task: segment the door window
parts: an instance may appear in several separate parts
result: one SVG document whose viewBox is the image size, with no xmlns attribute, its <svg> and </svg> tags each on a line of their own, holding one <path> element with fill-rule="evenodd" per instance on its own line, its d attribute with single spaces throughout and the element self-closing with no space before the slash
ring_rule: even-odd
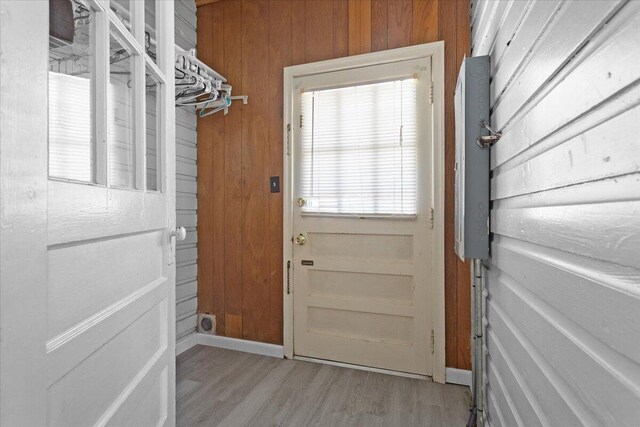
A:
<svg viewBox="0 0 640 427">
<path fill-rule="evenodd" d="M 66 32 L 64 27 L 59 29 L 52 26 L 50 38 L 49 59 L 49 176 L 63 179 L 86 182 L 95 182 L 95 110 L 96 56 L 95 52 L 96 28 L 96 11 L 88 6 L 78 5 L 73 10 L 75 27 Z"/>
<path fill-rule="evenodd" d="M 397 80 L 303 92 L 301 102 L 302 109 L 301 124 L 302 129 L 300 158 L 301 166 L 300 189 L 304 203 L 301 213 L 388 215 L 415 215 L 417 210 L 417 187 L 416 78 L 407 78 Z"/>
<path fill-rule="evenodd" d="M 109 145 L 108 143 L 109 182 L 110 186 L 131 188 L 135 186 L 135 127 L 137 124 L 135 118 L 135 103 L 134 90 L 136 84 L 140 84 L 135 77 L 135 68 L 136 62 L 132 53 L 112 29 L 110 37 L 110 47 L 109 64 L 110 72 L 108 90 L 108 107 Z"/>
<path fill-rule="evenodd" d="M 160 124 L 164 118 L 159 102 L 165 79 L 155 62 L 154 13 L 154 2 L 113 1 L 109 5 L 95 0 L 78 0 L 70 3 L 58 2 L 53 12 L 59 19 L 52 23 L 50 31 L 49 84 L 49 177 L 53 179 L 93 184 L 117 188 L 158 191 L 162 189 Z M 148 30 L 145 25 L 145 11 L 152 11 Z M 137 39 L 131 32 L 143 26 L 146 31 L 136 31 Z"/>
<path fill-rule="evenodd" d="M 159 133 L 161 128 L 159 125 L 159 120 L 161 108 L 160 101 L 160 84 L 154 74 L 147 70 L 146 75 L 146 144 L 147 186 L 147 190 L 159 191 L 159 178 L 161 175 L 161 153 L 159 149 Z"/>
</svg>

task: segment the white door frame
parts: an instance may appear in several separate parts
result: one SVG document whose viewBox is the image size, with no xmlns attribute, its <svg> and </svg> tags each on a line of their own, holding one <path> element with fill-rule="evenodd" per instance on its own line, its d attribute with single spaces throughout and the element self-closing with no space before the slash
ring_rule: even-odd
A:
<svg viewBox="0 0 640 427">
<path fill-rule="evenodd" d="M 294 79 L 303 76 L 427 57 L 431 58 L 433 86 L 433 137 L 434 161 L 433 168 L 434 196 L 433 204 L 435 237 L 433 244 L 435 283 L 432 293 L 431 311 L 434 331 L 433 380 L 440 383 L 445 383 L 445 318 L 444 295 L 444 41 L 431 43 L 396 49 L 288 67 L 284 68 L 284 102 L 283 141 L 285 148 L 283 155 L 284 170 L 283 175 L 283 269 L 284 273 L 283 288 L 283 320 L 284 354 L 286 358 L 293 358 L 293 285 L 293 220 L 294 198 L 292 191 L 293 167 L 291 126 L 293 122 L 293 109 Z"/>
</svg>

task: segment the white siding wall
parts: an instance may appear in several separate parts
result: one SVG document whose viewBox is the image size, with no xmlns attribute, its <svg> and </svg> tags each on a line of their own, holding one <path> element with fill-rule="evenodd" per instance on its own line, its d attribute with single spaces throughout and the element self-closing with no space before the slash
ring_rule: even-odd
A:
<svg viewBox="0 0 640 427">
<path fill-rule="evenodd" d="M 486 333 L 486 414 L 491 426 L 543 425 L 560 426 L 586 425 L 637 426 L 640 421 L 640 2 L 598 1 L 567 2 L 551 1 L 478 1 L 472 4 L 472 55 L 491 55 L 492 67 L 491 103 L 493 125 L 505 135 L 492 150 L 491 210 L 491 259 L 487 272 Z"/>
<path fill-rule="evenodd" d="M 197 223 L 196 174 L 196 115 L 194 109 L 176 108 L 176 175 L 177 204 L 176 209 L 178 226 L 184 226 L 187 230 L 187 237 L 183 242 L 178 242 L 176 254 L 177 260 L 176 279 L 177 283 L 176 294 L 176 337 L 178 342 L 182 341 L 195 333 L 197 300 L 197 234 L 196 229 Z M 185 50 L 195 48 L 196 42 L 196 9 L 194 0 L 175 0 L 175 36 L 176 44 Z"/>
</svg>

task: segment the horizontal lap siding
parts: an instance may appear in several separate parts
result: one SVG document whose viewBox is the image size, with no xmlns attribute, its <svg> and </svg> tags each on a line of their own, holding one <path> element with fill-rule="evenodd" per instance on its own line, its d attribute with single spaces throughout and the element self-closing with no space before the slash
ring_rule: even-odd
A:
<svg viewBox="0 0 640 427">
<path fill-rule="evenodd" d="M 486 415 L 490 425 L 637 425 L 640 412 L 640 137 L 640 3 L 611 1 L 555 2 L 525 1 L 479 1 L 472 4 L 472 55 L 491 55 L 492 67 L 492 125 L 503 132 L 503 137 L 492 150 L 491 210 L 491 259 L 487 268 L 486 337 Z"/>
<path fill-rule="evenodd" d="M 177 225 L 185 227 L 187 231 L 187 236 L 185 240 L 178 243 L 176 249 L 176 337 L 178 342 L 194 334 L 196 330 L 197 286 L 197 192 L 196 177 L 197 173 L 196 124 L 196 114 L 192 109 L 182 108 L 176 108 L 176 205 Z M 181 48 L 186 50 L 196 48 L 196 8 L 193 0 L 175 0 L 175 36 L 176 44 Z"/>
</svg>

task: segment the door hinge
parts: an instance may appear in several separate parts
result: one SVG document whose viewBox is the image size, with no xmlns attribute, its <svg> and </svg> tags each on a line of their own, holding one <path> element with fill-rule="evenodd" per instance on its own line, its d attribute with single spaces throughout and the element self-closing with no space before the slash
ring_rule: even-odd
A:
<svg viewBox="0 0 640 427">
<path fill-rule="evenodd" d="M 287 282 L 287 294 L 290 294 L 290 276 L 291 262 L 289 259 L 287 262 L 287 273 L 286 278 Z"/>
<path fill-rule="evenodd" d="M 291 124 L 287 124 L 287 130 L 286 149 L 286 154 L 289 155 L 290 155 L 291 142 Z"/>
<path fill-rule="evenodd" d="M 303 117 L 302 113 L 299 117 L 299 127 L 302 128 L 303 126 Z"/>
<path fill-rule="evenodd" d="M 433 104 L 434 92 L 433 86 L 433 82 L 430 82 L 429 87 L 429 100 L 431 104 Z"/>
<path fill-rule="evenodd" d="M 435 351 L 435 337 L 434 330 L 431 330 L 431 353 L 433 354 Z"/>
<path fill-rule="evenodd" d="M 432 229 L 434 228 L 434 224 L 435 212 L 434 208 L 431 208 L 430 211 L 430 228 Z"/>
</svg>

